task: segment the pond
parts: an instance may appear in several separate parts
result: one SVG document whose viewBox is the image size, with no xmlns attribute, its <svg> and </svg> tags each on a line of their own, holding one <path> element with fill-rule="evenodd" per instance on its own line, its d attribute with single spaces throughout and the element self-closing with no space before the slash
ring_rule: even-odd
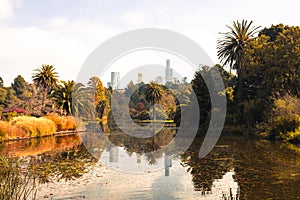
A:
<svg viewBox="0 0 300 200">
<path fill-rule="evenodd" d="M 97 138 L 94 134 L 86 133 L 64 136 L 56 136 L 31 140 L 6 143 L 0 145 L 0 153 L 7 157 L 16 157 L 20 158 L 21 167 L 24 171 L 33 170 L 39 180 L 37 199 L 205 199 L 300 199 L 300 154 L 292 150 L 287 146 L 277 142 L 253 140 L 240 136 L 222 135 L 214 149 L 204 158 L 200 159 L 198 155 L 203 139 L 202 137 L 196 137 L 190 146 L 185 152 L 177 154 L 164 147 L 171 143 L 176 132 L 175 128 L 165 128 L 152 138 L 138 139 L 118 131 L 103 135 Z M 89 143 L 84 142 L 87 136 L 95 142 Z"/>
</svg>

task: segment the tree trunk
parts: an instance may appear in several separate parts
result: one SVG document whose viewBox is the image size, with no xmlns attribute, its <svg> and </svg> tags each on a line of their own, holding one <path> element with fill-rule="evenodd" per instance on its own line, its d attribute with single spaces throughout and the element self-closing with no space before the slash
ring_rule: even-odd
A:
<svg viewBox="0 0 300 200">
<path fill-rule="evenodd" d="M 244 81 L 242 69 L 240 66 L 237 70 L 238 78 L 238 89 L 237 98 L 238 96 L 237 100 L 239 104 L 240 103 L 243 101 L 244 82 Z"/>
<path fill-rule="evenodd" d="M 45 108 L 46 107 L 47 93 L 47 88 L 44 88 L 43 101 L 43 107 Z"/>
<path fill-rule="evenodd" d="M 156 118 L 156 111 L 155 107 L 156 109 L 156 104 L 154 104 L 153 109 L 153 119 L 155 122 Z"/>
</svg>

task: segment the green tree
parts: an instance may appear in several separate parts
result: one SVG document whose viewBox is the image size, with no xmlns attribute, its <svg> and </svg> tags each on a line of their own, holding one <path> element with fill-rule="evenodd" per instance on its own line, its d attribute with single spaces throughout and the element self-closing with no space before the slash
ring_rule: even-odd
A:
<svg viewBox="0 0 300 200">
<path fill-rule="evenodd" d="M 230 69 L 236 69 L 238 77 L 238 102 L 241 102 L 243 99 L 244 76 L 243 69 L 243 62 L 245 53 L 245 49 L 249 47 L 249 43 L 253 40 L 255 34 L 256 34 L 259 27 L 252 26 L 252 21 L 249 22 L 243 19 L 242 22 L 236 21 L 233 22 L 232 27 L 227 25 L 229 32 L 221 33 L 222 38 L 217 41 L 218 45 L 217 47 L 218 51 L 217 57 L 222 61 L 224 65 L 229 64 Z"/>
<path fill-rule="evenodd" d="M 64 113 L 67 115 L 72 115 L 72 113 L 77 116 L 82 116 L 86 117 L 91 115 L 93 102 L 89 92 L 84 86 L 84 85 L 80 83 L 76 83 L 76 82 L 72 80 L 73 81 L 61 81 L 61 84 L 56 87 L 51 93 L 52 98 L 55 103 L 61 111 L 61 114 Z"/>
<path fill-rule="evenodd" d="M 244 106 L 244 113 L 246 122 L 254 122 L 256 123 L 251 123 L 252 127 L 260 126 L 259 123 L 268 123 L 267 120 L 274 105 L 274 100 L 280 99 L 286 95 L 300 97 L 300 92 L 299 88 L 300 82 L 300 27 L 285 26 L 281 25 L 273 25 L 269 28 L 266 28 L 262 30 L 256 40 L 250 41 L 251 48 L 246 49 L 244 58 L 245 82 L 244 94 L 245 99 Z"/>
<path fill-rule="evenodd" d="M 28 84 L 25 80 L 21 75 L 19 75 L 13 80 L 15 81 L 11 84 L 13 89 L 15 90 L 17 96 L 20 97 L 21 97 L 26 90 L 28 90 Z"/>
<path fill-rule="evenodd" d="M 156 116 L 155 109 L 156 105 L 162 98 L 164 94 L 164 90 L 162 89 L 161 85 L 158 84 L 154 82 L 150 82 L 150 84 L 146 86 L 145 96 L 146 100 L 153 104 L 153 120 L 156 120 Z"/>
<path fill-rule="evenodd" d="M 43 91 L 43 103 L 45 107 L 46 105 L 46 101 L 48 92 L 54 87 L 56 86 L 58 81 L 58 76 L 56 71 L 55 73 L 55 68 L 51 65 L 44 65 L 43 63 L 42 67 L 39 68 L 34 70 L 34 73 L 32 77 L 34 83 L 36 84 L 37 88 Z"/>
</svg>

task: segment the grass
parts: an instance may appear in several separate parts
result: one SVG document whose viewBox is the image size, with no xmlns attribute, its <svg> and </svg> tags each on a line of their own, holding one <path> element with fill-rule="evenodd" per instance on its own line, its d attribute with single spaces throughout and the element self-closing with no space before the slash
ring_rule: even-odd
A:
<svg viewBox="0 0 300 200">
<path fill-rule="evenodd" d="M 40 137 L 44 136 L 53 135 L 56 131 L 56 126 L 54 122 L 52 120 L 44 118 L 39 118 L 27 116 L 18 116 L 20 117 L 15 117 L 11 122 L 11 124 L 16 126 L 19 127 L 26 132 L 28 137 Z"/>
<path fill-rule="evenodd" d="M 50 114 L 44 117 L 43 118 L 52 120 L 55 124 L 58 131 L 61 131 L 74 130 L 78 127 L 79 123 L 78 122 L 74 117 L 70 116 L 58 116 L 57 114 L 53 113 Z"/>
<path fill-rule="evenodd" d="M 71 116 L 59 116 L 56 114 L 50 114 L 50 115 L 43 117 L 38 118 L 29 116 L 21 116 L 15 117 L 10 121 L 0 121 L 0 142 L 3 141 L 13 139 L 23 138 L 36 137 L 40 137 L 52 135 L 57 131 L 76 130 L 79 125 L 78 120 Z"/>
<path fill-rule="evenodd" d="M 9 139 L 21 137 L 27 137 L 27 133 L 21 128 L 17 126 L 13 125 L 9 122 L 5 121 L 0 121 L 0 142 L 1 140 L 3 141 Z"/>
</svg>

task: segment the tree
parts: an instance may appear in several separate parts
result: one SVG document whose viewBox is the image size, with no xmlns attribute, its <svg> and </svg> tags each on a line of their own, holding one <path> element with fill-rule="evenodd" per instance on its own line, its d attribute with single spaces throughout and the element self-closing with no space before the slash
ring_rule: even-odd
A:
<svg viewBox="0 0 300 200">
<path fill-rule="evenodd" d="M 4 83 L 2 77 L 0 77 L 0 87 L 3 87 L 4 85 Z"/>
<path fill-rule="evenodd" d="M 11 84 L 13 89 L 15 90 L 17 96 L 20 97 L 22 96 L 24 92 L 28 89 L 28 84 L 25 80 L 21 75 L 19 75 L 13 80 L 15 81 Z"/>
<path fill-rule="evenodd" d="M 154 82 L 150 82 L 150 84 L 146 86 L 145 96 L 146 100 L 153 104 L 153 120 L 156 120 L 155 109 L 157 103 L 162 99 L 164 92 L 164 91 L 160 85 Z"/>
<path fill-rule="evenodd" d="M 270 30 L 266 28 L 260 33 L 257 39 L 251 42 L 252 48 L 246 50 L 245 63 L 246 85 L 245 90 L 249 99 L 261 99 L 265 101 L 269 97 L 274 98 L 282 97 L 287 94 L 294 96 L 300 97 L 299 85 L 300 85 L 300 43 L 300 27 L 293 27 L 277 25 L 271 27 Z M 274 35 L 274 28 L 276 31 L 278 27 L 282 27 L 276 37 Z"/>
<path fill-rule="evenodd" d="M 7 93 L 6 89 L 0 87 L 0 114 L 2 110 L 3 110 L 5 101 L 6 99 Z"/>
<path fill-rule="evenodd" d="M 55 103 L 59 108 L 61 111 L 61 115 L 63 112 L 67 115 L 72 115 L 72 113 L 77 116 L 79 115 L 82 116 L 86 117 L 91 115 L 92 109 L 91 107 L 92 103 L 92 99 L 89 94 L 90 94 L 88 90 L 84 87 L 84 85 L 80 83 L 76 83 L 76 82 L 72 80 L 73 81 L 61 81 L 61 84 L 59 85 L 55 89 L 51 91 L 51 96 Z"/>
<path fill-rule="evenodd" d="M 221 33 L 222 38 L 217 41 L 218 45 L 217 47 L 218 51 L 217 57 L 222 61 L 224 65 L 229 64 L 230 69 L 236 69 L 238 77 L 238 102 L 241 102 L 243 99 L 243 88 L 244 84 L 243 61 L 245 53 L 245 49 L 249 47 L 249 43 L 253 40 L 254 35 L 256 34 L 259 27 L 252 26 L 252 21 L 249 22 L 243 19 L 242 22 L 236 21 L 233 22 L 232 27 L 227 25 L 230 31 L 225 33 Z"/>
<path fill-rule="evenodd" d="M 58 81 L 58 76 L 56 71 L 55 73 L 55 68 L 51 65 L 44 65 L 43 63 L 42 67 L 39 68 L 34 70 L 34 73 L 32 77 L 34 83 L 36 84 L 37 88 L 43 91 L 43 103 L 45 107 L 46 105 L 46 101 L 48 92 L 54 87 L 56 86 Z"/>
<path fill-rule="evenodd" d="M 108 101 L 109 101 L 106 96 L 106 89 L 99 78 L 94 76 L 95 77 L 91 77 L 89 83 L 88 81 L 89 89 L 91 89 L 91 94 L 94 94 L 94 107 L 96 111 L 99 118 L 102 118 L 103 115 L 106 111 L 109 104 Z"/>
</svg>

